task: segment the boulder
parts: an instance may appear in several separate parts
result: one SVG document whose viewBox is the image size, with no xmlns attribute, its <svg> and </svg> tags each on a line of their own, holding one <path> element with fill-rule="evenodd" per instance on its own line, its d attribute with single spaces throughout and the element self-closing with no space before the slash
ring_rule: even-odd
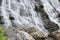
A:
<svg viewBox="0 0 60 40">
<path fill-rule="evenodd" d="M 60 30 L 58 30 L 50 34 L 48 35 L 56 40 L 60 40 Z"/>
<path fill-rule="evenodd" d="M 54 40 L 56 39 L 52 37 L 49 37 L 45 38 L 45 40 Z"/>
<path fill-rule="evenodd" d="M 39 30 L 39 28 L 35 27 L 26 26 L 22 27 L 22 25 L 19 29 L 19 26 L 17 29 L 12 27 L 7 30 L 6 32 L 7 36 L 8 34 L 9 40 L 26 40 L 26 38 L 29 38 L 27 40 L 45 40 L 45 37 L 47 37 L 46 32 Z M 29 37 L 29 35 L 30 35 L 30 36 Z"/>
<path fill-rule="evenodd" d="M 27 32 L 28 33 L 34 38 L 36 39 L 34 40 L 42 40 L 46 37 L 47 37 L 46 33 L 42 31 L 41 31 L 36 27 L 26 27 L 22 29 L 24 30 L 23 31 Z"/>
<path fill-rule="evenodd" d="M 7 36 L 9 37 L 8 40 L 35 40 L 32 36 L 27 33 L 26 32 L 13 29 L 8 29 L 6 32 Z"/>
<path fill-rule="evenodd" d="M 17 33 L 18 38 L 21 38 L 23 40 L 35 40 L 32 36 L 27 33 L 23 31 L 19 31 L 19 33 Z"/>
</svg>

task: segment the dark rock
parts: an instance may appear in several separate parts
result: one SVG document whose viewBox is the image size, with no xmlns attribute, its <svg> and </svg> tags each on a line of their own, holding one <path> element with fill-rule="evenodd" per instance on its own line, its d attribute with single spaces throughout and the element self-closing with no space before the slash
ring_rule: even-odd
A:
<svg viewBox="0 0 60 40">
<path fill-rule="evenodd" d="M 53 37 L 48 37 L 46 38 L 44 39 L 46 40 L 57 40 Z"/>
<path fill-rule="evenodd" d="M 6 31 L 7 37 L 8 35 L 8 40 L 35 40 L 31 35 L 23 31 L 12 29 L 14 28 L 9 28 L 11 29 L 7 29 Z"/>
<path fill-rule="evenodd" d="M 0 7 L 2 4 L 2 0 L 0 0 Z"/>
<path fill-rule="evenodd" d="M 58 30 L 57 31 L 50 33 L 52 34 L 48 35 L 56 40 L 60 40 L 60 30 Z"/>
<path fill-rule="evenodd" d="M 60 0 L 59 1 L 60 3 Z"/>
<path fill-rule="evenodd" d="M 4 24 L 3 18 L 4 17 L 0 15 L 0 24 Z"/>
<path fill-rule="evenodd" d="M 9 18 L 10 20 L 14 20 L 14 19 L 13 15 L 12 17 L 10 13 Z"/>
<path fill-rule="evenodd" d="M 49 20 L 46 20 L 45 23 L 47 26 L 45 27 L 49 32 L 53 32 L 59 29 L 59 26 L 58 25 L 54 23 Z"/>
<path fill-rule="evenodd" d="M 10 17 L 9 16 L 10 20 L 14 20 L 14 17 Z"/>
<path fill-rule="evenodd" d="M 42 19 L 45 24 L 46 25 L 44 25 L 46 29 L 50 32 L 53 32 L 59 29 L 59 26 L 53 22 L 51 20 L 50 22 L 49 16 L 45 13 L 41 13 L 41 15 Z"/>
<path fill-rule="evenodd" d="M 46 33 L 41 31 L 36 27 L 27 27 L 22 30 L 28 33 L 34 38 L 36 39 L 34 40 L 44 40 L 44 37 L 47 37 Z"/>
</svg>

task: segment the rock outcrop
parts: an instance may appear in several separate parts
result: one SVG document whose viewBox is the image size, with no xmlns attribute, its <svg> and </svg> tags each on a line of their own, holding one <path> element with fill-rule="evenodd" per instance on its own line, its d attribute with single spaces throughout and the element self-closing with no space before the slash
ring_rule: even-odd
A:
<svg viewBox="0 0 60 40">
<path fill-rule="evenodd" d="M 6 30 L 8 31 L 5 32 L 9 38 L 9 40 L 44 40 L 46 36 L 47 37 L 47 35 L 45 35 L 45 33 L 41 31 L 36 27 L 24 27 L 23 29 L 19 30 L 20 29 L 10 28 Z"/>
<path fill-rule="evenodd" d="M 56 40 L 60 40 L 60 30 L 58 30 L 52 33 L 49 34 L 51 35 L 48 35 Z"/>
<path fill-rule="evenodd" d="M 19 30 L 20 29 L 11 28 L 7 29 L 5 33 L 7 34 L 8 38 L 8 40 L 60 40 L 60 30 L 58 30 L 54 32 L 50 33 L 47 35 L 45 35 L 45 32 L 40 31 L 38 28 L 34 27 L 25 27 L 23 28 Z"/>
<path fill-rule="evenodd" d="M 23 31 L 19 31 L 14 29 L 9 29 L 6 31 L 7 37 L 8 35 L 8 40 L 35 40 L 32 36 L 27 33 Z"/>
<path fill-rule="evenodd" d="M 24 31 L 28 33 L 34 37 L 37 36 L 42 37 L 46 37 L 46 36 L 45 32 L 40 31 L 37 27 L 26 27 L 22 29 Z"/>
</svg>

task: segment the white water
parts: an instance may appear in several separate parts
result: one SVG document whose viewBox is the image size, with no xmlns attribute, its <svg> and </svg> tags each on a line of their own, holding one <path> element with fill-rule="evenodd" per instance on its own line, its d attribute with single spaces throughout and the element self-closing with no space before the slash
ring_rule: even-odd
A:
<svg viewBox="0 0 60 40">
<path fill-rule="evenodd" d="M 60 14 L 60 5 L 59 0 L 40 0 L 43 2 L 44 8 L 51 21 L 57 24 L 58 24 L 59 28 L 60 26 L 60 20 L 59 16 Z"/>
<path fill-rule="evenodd" d="M 41 31 L 47 32 L 47 30 L 46 30 L 44 25 L 46 24 L 43 21 L 41 16 L 40 13 L 37 13 L 34 9 L 35 9 L 35 5 L 37 5 L 38 6 L 38 2 L 36 2 L 36 1 L 40 1 L 43 2 L 43 5 L 46 12 L 50 19 L 53 22 L 57 24 L 60 26 L 59 24 L 60 24 L 60 22 L 59 22 L 59 18 L 57 17 L 59 13 L 58 12 L 60 12 L 60 3 L 57 0 L 36 0 L 36 1 L 33 0 L 2 0 L 2 6 L 1 6 L 1 14 L 3 16 L 4 24 L 3 24 L 4 26 L 20 26 L 20 25 L 29 25 L 29 26 L 35 26 L 38 27 Z M 14 20 L 11 20 L 9 19 L 9 16 L 14 18 Z M 51 5 L 51 4 L 53 4 Z M 54 9 L 54 8 L 56 8 Z M 53 11 L 53 10 L 55 10 Z M 56 11 L 54 12 L 54 11 Z M 59 11 L 57 12 L 57 11 Z M 50 4 L 51 3 L 51 4 Z M 56 9 L 56 10 L 55 9 Z M 38 15 L 37 15 L 38 14 Z"/>
</svg>

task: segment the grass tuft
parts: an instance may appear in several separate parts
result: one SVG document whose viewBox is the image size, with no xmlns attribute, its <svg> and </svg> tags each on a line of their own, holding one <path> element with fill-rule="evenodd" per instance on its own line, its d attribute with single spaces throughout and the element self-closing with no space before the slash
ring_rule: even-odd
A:
<svg viewBox="0 0 60 40">
<path fill-rule="evenodd" d="M 5 33 L 5 29 L 2 27 L 0 27 L 0 40 L 7 40 L 8 39 Z"/>
</svg>

